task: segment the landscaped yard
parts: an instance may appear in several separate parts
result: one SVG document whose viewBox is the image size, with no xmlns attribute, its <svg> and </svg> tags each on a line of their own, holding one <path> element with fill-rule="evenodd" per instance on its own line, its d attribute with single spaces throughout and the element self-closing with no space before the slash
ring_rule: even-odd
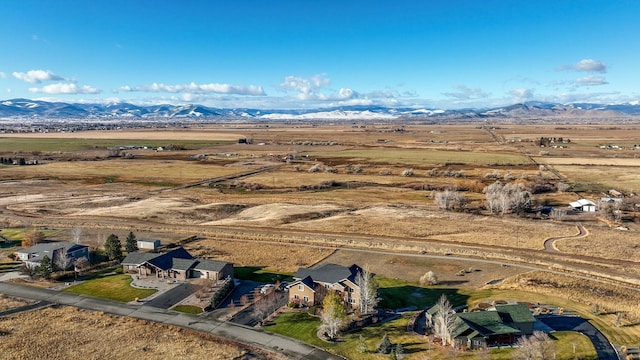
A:
<svg viewBox="0 0 640 360">
<path fill-rule="evenodd" d="M 108 299 L 117 301 L 126 302 L 144 298 L 153 294 L 158 290 L 152 289 L 140 289 L 129 286 L 133 279 L 128 275 L 112 275 L 86 281 L 82 283 L 68 288 L 64 290 L 66 292 L 83 295 Z"/>
</svg>

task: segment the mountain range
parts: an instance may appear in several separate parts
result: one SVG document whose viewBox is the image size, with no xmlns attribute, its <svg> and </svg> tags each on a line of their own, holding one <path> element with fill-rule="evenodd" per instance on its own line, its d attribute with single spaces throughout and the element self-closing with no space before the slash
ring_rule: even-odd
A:
<svg viewBox="0 0 640 360">
<path fill-rule="evenodd" d="M 562 104 L 539 102 L 528 102 L 499 107 L 483 109 L 459 109 L 453 110 L 409 107 L 347 106 L 324 108 L 289 110 L 276 109 L 272 110 L 265 110 L 242 108 L 213 108 L 197 104 L 175 105 L 162 104 L 145 106 L 126 103 L 93 104 L 83 103 L 51 102 L 25 99 L 0 100 L 0 119 L 88 119 L 120 120 L 129 119 L 133 120 L 178 119 L 222 119 L 289 120 L 334 119 L 354 120 L 407 118 L 415 119 L 439 117 L 468 119 L 479 118 L 540 117 L 559 116 L 586 117 L 618 117 L 632 115 L 640 115 L 640 103 L 612 104 L 605 105 L 601 104 L 583 103 Z"/>
</svg>

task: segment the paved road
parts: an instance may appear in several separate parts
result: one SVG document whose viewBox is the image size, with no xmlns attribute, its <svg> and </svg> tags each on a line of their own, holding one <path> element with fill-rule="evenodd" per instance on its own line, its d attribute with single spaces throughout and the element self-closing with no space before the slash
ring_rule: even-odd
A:
<svg viewBox="0 0 640 360">
<path fill-rule="evenodd" d="M 618 360 L 619 358 L 614 348 L 604 335 L 590 323 L 586 320 L 580 317 L 556 316 L 545 316 L 543 317 L 538 317 L 539 320 L 551 328 L 557 331 L 575 331 L 585 334 L 592 342 L 597 352 L 598 358 L 600 360 Z"/>
<path fill-rule="evenodd" d="M 6 283 L 0 283 L 0 293 L 16 297 L 76 307 L 89 310 L 102 311 L 106 313 L 142 319 L 191 329 L 211 334 L 284 354 L 294 359 L 323 360 L 339 360 L 343 358 L 292 339 L 246 327 L 243 326 L 176 312 L 169 310 L 148 306 L 134 305 L 67 293 L 58 292 L 51 290 Z"/>
</svg>

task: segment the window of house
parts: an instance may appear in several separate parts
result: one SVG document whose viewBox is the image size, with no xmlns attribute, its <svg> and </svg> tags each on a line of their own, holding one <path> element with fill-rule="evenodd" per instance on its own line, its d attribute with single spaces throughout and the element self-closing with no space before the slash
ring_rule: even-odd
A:
<svg viewBox="0 0 640 360">
<path fill-rule="evenodd" d="M 298 285 L 298 291 L 304 291 L 304 286 L 302 285 Z"/>
<path fill-rule="evenodd" d="M 306 303 L 307 302 L 309 301 L 309 297 L 308 296 L 304 296 L 303 299 Z"/>
<path fill-rule="evenodd" d="M 296 294 L 294 295 L 294 299 L 299 300 L 299 296 L 300 295 Z"/>
</svg>

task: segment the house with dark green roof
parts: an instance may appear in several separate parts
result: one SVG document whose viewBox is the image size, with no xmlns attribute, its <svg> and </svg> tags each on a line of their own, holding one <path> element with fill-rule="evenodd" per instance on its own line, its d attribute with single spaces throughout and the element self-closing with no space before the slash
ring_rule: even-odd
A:
<svg viewBox="0 0 640 360">
<path fill-rule="evenodd" d="M 522 304 L 506 304 L 504 305 L 496 305 L 484 311 L 480 311 L 457 313 L 455 315 L 454 327 L 450 337 L 459 345 L 472 349 L 484 348 L 482 347 L 504 344 L 513 344 L 521 335 L 532 335 L 535 319 L 526 305 Z M 432 317 L 436 316 L 436 308 L 434 307 L 426 311 Z"/>
</svg>

